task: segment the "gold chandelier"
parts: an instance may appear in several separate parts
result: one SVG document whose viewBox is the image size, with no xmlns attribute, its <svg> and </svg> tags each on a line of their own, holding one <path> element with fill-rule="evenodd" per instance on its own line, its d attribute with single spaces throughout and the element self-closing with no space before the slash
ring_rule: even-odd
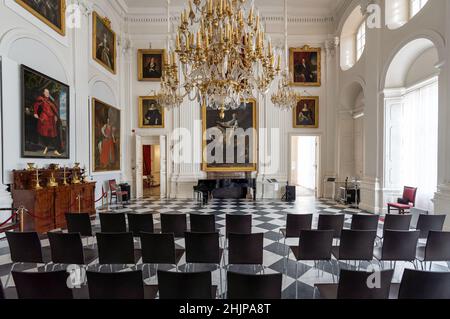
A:
<svg viewBox="0 0 450 319">
<path fill-rule="evenodd" d="M 189 7 L 182 12 L 175 40 L 171 51 L 166 55 L 165 71 L 162 77 L 161 84 L 160 101 L 163 106 L 169 108 L 179 106 L 186 96 L 192 101 L 197 101 L 211 108 L 220 110 L 222 115 L 225 110 L 239 108 L 242 101 L 253 98 L 255 91 L 266 94 L 275 77 L 280 73 L 281 56 L 278 57 L 277 65 L 274 64 L 276 59 L 270 39 L 266 39 L 265 31 L 261 23 L 259 14 L 255 14 L 254 6 L 248 4 L 246 0 L 189 0 Z"/>
</svg>

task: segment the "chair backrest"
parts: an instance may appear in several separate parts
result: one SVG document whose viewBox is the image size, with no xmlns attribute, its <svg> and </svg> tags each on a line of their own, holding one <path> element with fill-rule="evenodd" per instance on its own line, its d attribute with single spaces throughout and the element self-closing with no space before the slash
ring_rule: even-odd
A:
<svg viewBox="0 0 450 319">
<path fill-rule="evenodd" d="M 51 258 L 53 263 L 60 264 L 77 264 L 81 265 L 85 264 L 84 252 L 83 247 L 81 236 L 79 233 L 65 233 L 47 232 L 51 250 Z"/>
<path fill-rule="evenodd" d="M 301 230 L 311 230 L 312 226 L 313 216 L 313 214 L 287 214 L 286 221 L 286 238 L 298 238 Z"/>
<path fill-rule="evenodd" d="M 212 285 L 211 272 L 199 272 L 195 273 L 191 272 L 187 273 L 183 272 L 171 272 L 158 270 L 157 275 L 158 278 L 159 294 L 160 299 L 214 299 Z"/>
<path fill-rule="evenodd" d="M 417 191 L 419 189 L 412 187 L 405 186 L 404 189 L 402 198 L 405 200 L 406 200 L 414 206 L 415 206 Z"/>
<path fill-rule="evenodd" d="M 211 214 L 190 214 L 190 230 L 191 232 L 202 233 L 213 233 L 217 231 L 216 226 L 215 215 Z"/>
<path fill-rule="evenodd" d="M 160 214 L 161 220 L 161 232 L 164 233 L 173 233 L 176 239 L 177 238 L 182 238 L 187 230 L 187 221 L 186 214 Z"/>
<path fill-rule="evenodd" d="M 360 214 L 352 215 L 351 230 L 364 230 L 371 231 L 373 230 L 378 231 L 379 215 Z"/>
<path fill-rule="evenodd" d="M 140 232 L 154 233 L 154 227 L 153 214 L 145 214 L 129 213 L 127 214 L 128 224 L 128 228 L 129 232 L 132 232 L 134 237 L 140 237 Z"/>
<path fill-rule="evenodd" d="M 408 231 L 410 228 L 412 216 L 408 214 L 409 215 L 403 215 L 389 214 L 385 216 L 385 218 L 383 228 L 383 233 L 387 230 Z"/>
<path fill-rule="evenodd" d="M 0 300 L 6 299 L 5 296 L 4 288 L 2 283 L 0 279 Z"/>
<path fill-rule="evenodd" d="M 362 272 L 341 269 L 338 287 L 337 299 L 388 299 L 390 291 L 392 278 L 393 278 L 394 270 L 389 270 L 378 272 Z M 375 286 L 378 282 L 379 286 Z"/>
<path fill-rule="evenodd" d="M 319 215 L 318 226 L 318 230 L 333 230 L 334 232 L 334 238 L 340 238 L 341 234 L 342 231 L 344 226 L 345 216 L 344 214 L 338 214 L 334 215 L 328 214 L 321 214 Z"/>
<path fill-rule="evenodd" d="M 9 246 L 11 257 L 12 262 L 15 263 L 21 262 L 26 263 L 42 263 L 43 261 L 41 243 L 37 233 L 35 232 L 6 232 L 6 235 Z"/>
<path fill-rule="evenodd" d="M 108 212 L 110 213 L 99 213 L 100 221 L 101 232 L 108 233 L 120 233 L 127 232 L 126 217 L 124 213 L 114 213 Z"/>
<path fill-rule="evenodd" d="M 370 261 L 373 259 L 373 255 L 374 245 L 377 233 L 376 230 L 343 230 L 340 241 L 339 252 L 339 260 L 351 260 Z"/>
<path fill-rule="evenodd" d="M 221 253 L 219 239 L 219 233 L 203 233 L 185 232 L 186 256 L 186 263 L 191 263 L 220 264 L 221 258 Z"/>
<path fill-rule="evenodd" d="M 228 299 L 261 299 L 259 300 L 281 299 L 282 293 L 282 274 L 272 274 L 262 275 L 244 274 L 228 271 L 227 274 L 227 285 L 228 289 L 227 296 Z"/>
<path fill-rule="evenodd" d="M 99 264 L 135 264 L 134 244 L 133 235 L 132 233 L 96 233 L 99 260 Z"/>
<path fill-rule="evenodd" d="M 428 261 L 446 262 L 450 262 L 450 232 L 434 231 L 430 231 L 428 237 L 425 250 L 425 260 Z"/>
<path fill-rule="evenodd" d="M 249 234 L 239 234 L 229 233 L 228 236 L 228 255 L 229 253 L 228 262 L 230 264 L 263 265 L 263 247 L 264 235 L 263 233 Z"/>
<path fill-rule="evenodd" d="M 382 251 L 382 259 L 389 261 L 414 261 L 416 257 L 416 251 L 417 245 L 419 238 L 419 231 L 398 231 L 386 230 L 384 236 Z"/>
<path fill-rule="evenodd" d="M 332 245 L 335 232 L 332 230 L 306 230 L 300 232 L 299 249 L 299 260 L 315 261 L 324 260 L 330 260 L 331 258 Z"/>
<path fill-rule="evenodd" d="M 403 275 L 400 286 L 398 299 L 450 299 L 450 272 L 432 272 L 418 271 L 409 269 L 405 269 Z"/>
<path fill-rule="evenodd" d="M 427 238 L 430 231 L 442 231 L 445 223 L 446 215 L 420 215 L 417 224 L 416 229 L 420 231 L 420 239 L 425 239 Z"/>
<path fill-rule="evenodd" d="M 90 299 L 144 299 L 144 288 L 142 270 L 132 271 L 109 273 L 102 273 L 90 271 L 87 271 L 87 275 L 89 294 Z"/>
<path fill-rule="evenodd" d="M 67 228 L 68 232 L 73 233 L 80 233 L 81 237 L 82 236 L 90 237 L 93 236 L 91 221 L 90 216 L 88 213 L 66 213 L 65 216 L 67 224 Z"/>
<path fill-rule="evenodd" d="M 160 234 L 148 233 L 142 232 L 140 238 L 142 253 L 142 262 L 145 264 L 169 264 L 173 265 L 176 264 L 175 238 L 173 233 L 166 234 L 164 233 Z"/>
<path fill-rule="evenodd" d="M 116 180 L 112 179 L 114 180 L 109 180 L 109 187 L 111 192 L 115 192 L 117 189 L 117 185 Z"/>
<path fill-rule="evenodd" d="M 226 214 L 226 221 L 225 230 L 228 238 L 228 234 L 232 233 L 237 234 L 251 234 L 252 230 L 252 215 L 236 215 Z"/>
<path fill-rule="evenodd" d="M 61 271 L 49 272 L 20 272 L 12 271 L 12 274 L 16 288 L 18 297 L 20 299 L 73 299 L 72 289 L 68 288 L 67 281 L 69 274 L 64 270 Z"/>
</svg>

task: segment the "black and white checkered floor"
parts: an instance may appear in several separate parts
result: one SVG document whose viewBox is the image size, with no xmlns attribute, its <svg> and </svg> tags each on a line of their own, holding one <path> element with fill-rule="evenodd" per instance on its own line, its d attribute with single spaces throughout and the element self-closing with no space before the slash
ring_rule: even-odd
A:
<svg viewBox="0 0 450 319">
<path fill-rule="evenodd" d="M 301 214 L 314 213 L 313 227 L 316 227 L 319 214 L 333 214 L 342 213 L 346 214 L 345 228 L 350 227 L 351 215 L 362 211 L 356 209 L 352 209 L 332 201 L 316 200 L 310 197 L 299 198 L 295 203 L 288 203 L 277 200 L 252 201 L 248 200 L 214 200 L 205 206 L 191 200 L 172 199 L 168 200 L 152 199 L 146 199 L 133 201 L 124 208 L 120 206 L 110 206 L 109 211 L 118 212 L 154 213 L 155 228 L 160 228 L 159 221 L 160 213 L 197 213 L 212 214 L 216 216 L 217 227 L 223 232 L 226 214 L 253 214 L 253 232 L 261 232 L 265 234 L 264 245 L 264 264 L 266 273 L 284 273 L 283 280 L 283 298 L 292 299 L 296 297 L 296 285 L 298 288 L 298 299 L 313 299 L 315 283 L 333 283 L 331 264 L 320 265 L 323 270 L 318 271 L 313 262 L 300 263 L 298 276 L 296 276 L 296 263 L 291 253 L 285 272 L 283 271 L 284 263 L 283 251 L 286 247 L 280 241 L 279 229 L 285 226 L 286 213 L 292 213 Z M 0 275 L 4 286 L 10 270 L 11 263 L 7 241 L 3 239 L 0 243 Z M 400 281 L 404 267 L 413 268 L 411 264 L 398 264 L 393 281 Z M 41 242 L 44 249 L 44 257 L 49 255 L 49 245 L 48 241 L 44 235 Z M 144 272 L 145 281 L 150 284 L 156 283 L 155 270 L 152 271 L 153 278 L 148 278 L 147 268 Z M 433 270 L 448 271 L 447 265 L 433 264 Z M 220 280 L 219 271 L 215 270 L 213 274 L 213 284 L 218 284 Z M 251 272 L 255 270 L 250 267 L 230 268 L 238 271 Z M 32 271 L 38 269 L 35 265 L 25 265 L 23 269 Z M 94 232 L 100 231 L 98 217 L 94 222 Z M 351 265 L 340 263 L 339 267 L 355 269 L 355 265 Z M 185 267 L 184 257 L 180 260 L 179 269 L 183 271 Z M 183 248 L 185 240 L 178 240 L 177 245 Z M 296 245 L 298 241 L 288 241 L 286 245 Z M 204 270 L 198 264 L 194 271 Z M 362 264 L 362 269 L 367 269 L 369 263 Z M 92 259 L 92 268 L 97 262 Z M 335 273 L 338 267 L 333 267 Z M 372 266 L 377 267 L 375 261 Z M 138 264 L 138 269 L 143 266 Z"/>
</svg>

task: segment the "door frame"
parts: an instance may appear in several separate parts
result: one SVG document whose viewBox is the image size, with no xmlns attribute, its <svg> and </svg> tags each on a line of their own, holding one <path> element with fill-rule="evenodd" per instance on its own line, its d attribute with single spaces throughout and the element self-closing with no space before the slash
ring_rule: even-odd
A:
<svg viewBox="0 0 450 319">
<path fill-rule="evenodd" d="M 288 164 L 288 175 L 287 179 L 289 183 L 291 183 L 292 161 L 292 141 L 294 137 L 316 137 L 317 139 L 316 155 L 317 159 L 316 180 L 316 185 L 315 198 L 321 198 L 322 191 L 322 187 L 321 178 L 323 176 L 322 167 L 323 167 L 322 162 L 322 145 L 323 133 L 288 133 L 288 144 L 289 142 L 288 151 L 288 156 L 287 160 Z"/>
<path fill-rule="evenodd" d="M 136 155 L 138 149 L 142 149 L 144 145 L 160 145 L 160 197 L 162 199 L 167 198 L 167 175 L 167 164 L 166 166 L 167 158 L 167 135 L 156 135 L 136 134 L 135 143 L 136 150 L 135 153 Z M 136 194 L 138 194 L 138 188 L 139 184 L 138 181 L 143 179 L 143 172 L 139 173 L 137 166 L 137 158 L 135 158 L 135 180 Z M 143 140 L 147 139 L 154 139 L 154 143 L 149 144 L 143 141 Z M 140 187 L 143 187 L 143 183 L 140 183 Z"/>
</svg>

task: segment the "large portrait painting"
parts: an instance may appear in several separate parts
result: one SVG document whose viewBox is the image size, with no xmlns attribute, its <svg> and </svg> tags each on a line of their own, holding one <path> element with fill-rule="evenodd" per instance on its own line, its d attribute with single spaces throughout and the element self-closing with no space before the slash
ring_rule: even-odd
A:
<svg viewBox="0 0 450 319">
<path fill-rule="evenodd" d="M 227 110 L 223 112 L 204 106 L 202 108 L 203 140 L 203 159 L 202 170 L 208 172 L 251 172 L 257 170 L 257 147 L 258 143 L 257 106 L 256 100 L 252 99 L 242 103 L 240 108 Z"/>
<path fill-rule="evenodd" d="M 319 128 L 319 97 L 303 97 L 299 99 L 297 106 L 294 109 L 293 116 L 294 128 Z"/>
<path fill-rule="evenodd" d="M 68 159 L 70 156 L 70 146 L 69 141 L 70 133 L 69 129 L 70 115 L 70 91 L 69 86 L 23 65 L 21 66 L 22 96 L 22 158 L 53 158 Z"/>
<path fill-rule="evenodd" d="M 138 81 L 160 81 L 164 68 L 164 62 L 165 50 L 140 49 L 138 52 Z"/>
<path fill-rule="evenodd" d="M 146 96 L 142 97 L 139 97 L 139 128 L 164 128 L 164 109 L 158 102 L 155 96 Z"/>
<path fill-rule="evenodd" d="M 64 36 L 65 34 L 65 18 L 66 4 L 65 0 L 17 0 L 15 1 L 51 28 L 60 34 Z"/>
<path fill-rule="evenodd" d="M 310 48 L 309 46 L 305 46 L 302 48 L 290 48 L 290 71 L 293 76 L 292 84 L 296 86 L 321 86 L 321 48 Z"/>
<path fill-rule="evenodd" d="M 93 172 L 118 171 L 121 169 L 121 111 L 114 107 L 94 98 L 92 102 L 92 123 L 93 167 Z"/>
<path fill-rule="evenodd" d="M 100 17 L 94 10 L 93 17 L 93 57 L 95 61 L 96 61 L 112 73 L 115 74 L 116 72 L 116 36 L 115 32 L 111 28 L 111 22 L 106 18 Z"/>
</svg>

